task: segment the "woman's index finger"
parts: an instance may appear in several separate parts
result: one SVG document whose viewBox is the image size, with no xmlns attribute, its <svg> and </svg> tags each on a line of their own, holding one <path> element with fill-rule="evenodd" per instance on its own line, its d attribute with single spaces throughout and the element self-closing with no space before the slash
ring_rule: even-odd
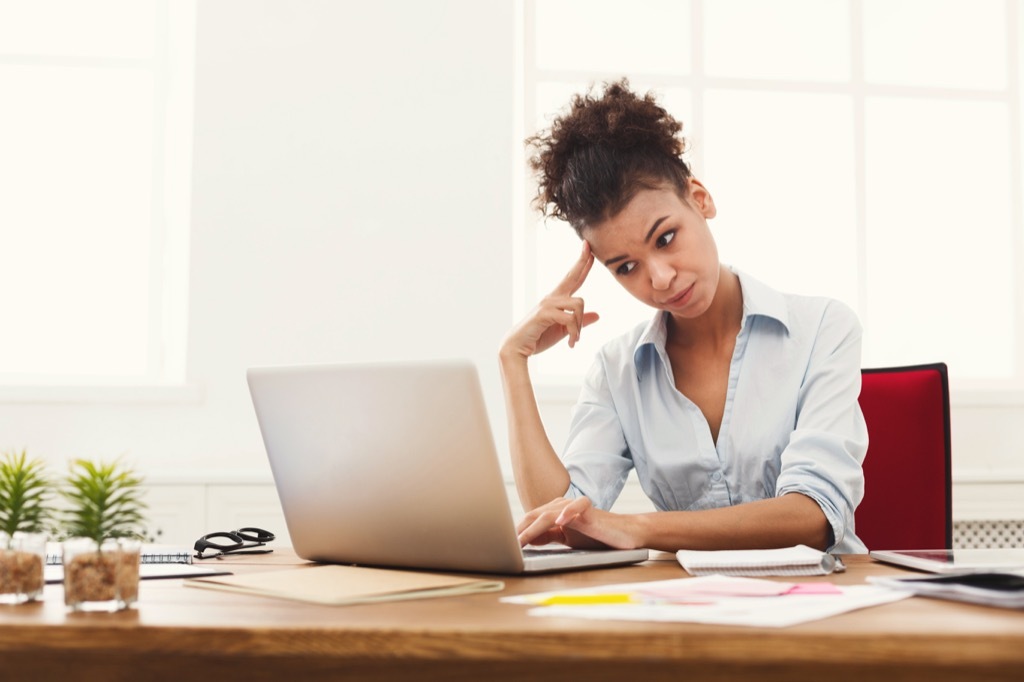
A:
<svg viewBox="0 0 1024 682">
<path fill-rule="evenodd" d="M 580 256 L 561 283 L 556 287 L 555 292 L 570 295 L 576 292 L 583 284 L 587 278 L 594 262 L 594 257 L 591 251 L 588 243 L 584 241 Z"/>
</svg>

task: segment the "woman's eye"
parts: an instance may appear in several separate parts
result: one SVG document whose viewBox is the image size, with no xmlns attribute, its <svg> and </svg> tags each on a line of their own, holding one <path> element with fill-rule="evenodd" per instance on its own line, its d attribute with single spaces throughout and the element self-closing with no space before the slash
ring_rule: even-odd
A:
<svg viewBox="0 0 1024 682">
<path fill-rule="evenodd" d="M 635 262 L 626 262 L 619 266 L 616 270 L 616 274 L 620 276 L 629 274 L 634 268 L 636 264 Z"/>
<path fill-rule="evenodd" d="M 657 248 L 662 248 L 666 246 L 671 243 L 674 238 L 675 234 L 675 230 L 670 230 L 659 236 L 656 242 Z"/>
</svg>

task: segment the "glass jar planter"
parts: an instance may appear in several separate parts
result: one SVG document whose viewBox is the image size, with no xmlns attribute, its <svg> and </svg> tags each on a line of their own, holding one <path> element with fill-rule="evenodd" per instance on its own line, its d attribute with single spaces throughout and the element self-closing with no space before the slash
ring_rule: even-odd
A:
<svg viewBox="0 0 1024 682">
<path fill-rule="evenodd" d="M 39 533 L 28 533 L 17 532 L 12 536 L 0 532 L 0 604 L 17 604 L 40 599 L 45 585 L 44 572 L 46 545 L 46 535 Z"/>
<path fill-rule="evenodd" d="M 133 540 L 115 539 L 106 540 L 100 545 L 88 538 L 72 538 L 62 543 L 64 578 L 65 604 L 76 611 L 119 611 L 130 607 L 137 601 L 139 584 L 139 565 L 141 542 Z"/>
</svg>

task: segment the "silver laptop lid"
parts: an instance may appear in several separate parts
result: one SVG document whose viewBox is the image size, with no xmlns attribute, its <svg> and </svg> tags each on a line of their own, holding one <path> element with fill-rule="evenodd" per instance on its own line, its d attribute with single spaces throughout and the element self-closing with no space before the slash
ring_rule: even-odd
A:
<svg viewBox="0 0 1024 682">
<path fill-rule="evenodd" d="M 254 368 L 247 373 L 249 387 L 291 539 L 299 557 L 320 561 L 515 574 L 524 568 L 476 369 L 469 362 L 445 362 L 359 365 L 349 364 Z"/>
</svg>

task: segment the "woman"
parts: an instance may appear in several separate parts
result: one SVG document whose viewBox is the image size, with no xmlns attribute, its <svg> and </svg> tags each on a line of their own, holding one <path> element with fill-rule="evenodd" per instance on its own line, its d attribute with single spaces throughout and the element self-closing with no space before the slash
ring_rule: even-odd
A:
<svg viewBox="0 0 1024 682">
<path fill-rule="evenodd" d="M 649 96 L 636 96 L 624 80 L 607 85 L 602 95 L 575 96 L 569 113 L 555 120 L 551 129 L 529 140 L 535 152 L 530 164 L 539 176 L 538 206 L 546 213 L 566 220 L 583 240 L 581 255 L 563 281 L 503 340 L 499 356 L 507 406 L 513 467 L 521 502 L 529 511 L 518 526 L 522 545 L 561 542 L 578 547 L 693 549 L 767 548 L 804 544 L 845 554 L 867 551 L 854 532 L 854 511 L 863 494 L 862 462 L 867 449 L 867 431 L 859 409 L 861 328 L 853 311 L 835 300 L 780 294 L 741 272 L 722 266 L 707 221 L 717 214 L 712 196 L 682 160 L 681 125 Z M 572 348 L 584 328 L 598 319 L 575 294 L 597 260 L 635 297 L 658 311 L 653 319 L 603 346 L 584 383 L 561 460 L 550 444 L 540 419 L 528 370 L 528 358 L 565 339 Z M 658 512 L 627 515 L 608 512 L 632 468 Z M 779 186 L 780 200 L 797 207 L 797 188 L 765 175 Z"/>
</svg>

